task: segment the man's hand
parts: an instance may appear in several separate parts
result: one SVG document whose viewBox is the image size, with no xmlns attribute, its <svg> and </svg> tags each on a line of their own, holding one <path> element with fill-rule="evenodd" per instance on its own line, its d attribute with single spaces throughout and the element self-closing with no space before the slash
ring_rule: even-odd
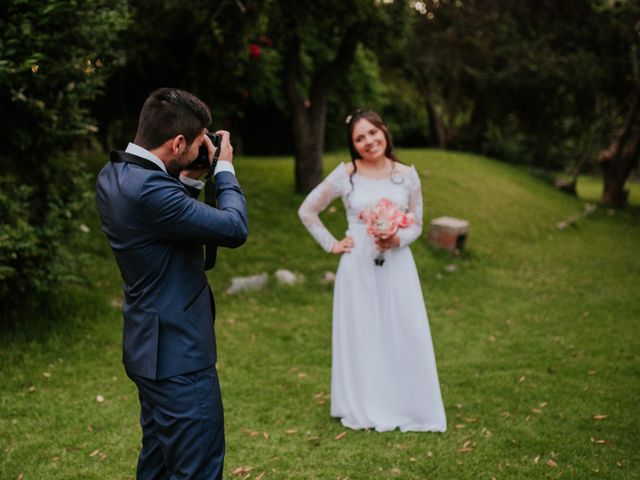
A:
<svg viewBox="0 0 640 480">
<path fill-rule="evenodd" d="M 220 137 L 220 152 L 217 160 L 223 160 L 232 162 L 233 158 L 233 148 L 230 143 L 230 134 L 228 131 L 220 130 L 215 133 Z M 213 144 L 209 137 L 203 132 L 199 146 L 203 145 L 207 147 L 209 162 L 212 163 L 217 149 Z M 194 179 L 198 179 L 209 172 L 209 168 L 204 168 L 200 169 L 185 169 L 181 171 L 181 175 Z"/>
<path fill-rule="evenodd" d="M 220 136 L 220 151 L 218 160 L 233 162 L 233 148 L 230 142 L 230 133 L 227 131 L 221 130 L 214 132 Z M 213 149 L 213 153 L 212 154 L 210 149 L 210 159 L 211 161 L 215 152 L 215 148 L 207 137 L 207 140 Z"/>
</svg>

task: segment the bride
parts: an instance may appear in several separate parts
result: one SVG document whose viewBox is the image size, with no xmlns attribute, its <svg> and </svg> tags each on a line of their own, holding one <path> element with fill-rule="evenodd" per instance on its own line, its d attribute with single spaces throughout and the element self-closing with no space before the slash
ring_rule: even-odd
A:
<svg viewBox="0 0 640 480">
<path fill-rule="evenodd" d="M 415 264 L 408 245 L 420 236 L 422 227 L 422 199 L 420 181 L 415 168 L 400 164 L 392 152 L 391 138 L 386 126 L 375 112 L 358 110 L 347 118 L 347 137 L 352 159 L 350 164 L 340 164 L 304 200 L 298 212 L 304 225 L 325 251 L 341 255 L 334 289 L 333 312 L 331 396 L 331 416 L 339 418 L 344 426 L 354 429 L 372 428 L 378 431 L 386 431 L 398 428 L 402 431 L 446 431 L 446 421 L 425 305 Z M 389 199 L 402 210 L 413 214 L 416 222 L 387 238 L 374 238 L 368 235 L 367 225 L 360 218 L 359 214 L 383 198 Z M 344 238 L 336 240 L 319 219 L 319 215 L 336 197 L 341 197 L 347 213 L 348 229 Z M 385 261 L 374 261 L 381 251 Z"/>
</svg>

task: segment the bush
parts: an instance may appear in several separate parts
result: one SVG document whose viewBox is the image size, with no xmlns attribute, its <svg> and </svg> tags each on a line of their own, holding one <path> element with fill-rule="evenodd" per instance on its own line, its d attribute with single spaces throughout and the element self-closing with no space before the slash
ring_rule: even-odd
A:
<svg viewBox="0 0 640 480">
<path fill-rule="evenodd" d="M 88 185 L 80 167 L 69 152 L 74 143 L 93 134 L 97 130 L 88 117 L 86 105 L 98 95 L 108 74 L 116 63 L 116 43 L 119 32 L 127 26 L 129 16 L 126 1 L 88 0 L 81 2 L 70 0 L 37 0 L 29 1 L 9 0 L 0 10 L 0 109 L 3 113 L 0 135 L 3 140 L 0 146 L 0 297 L 4 310 L 8 311 L 53 289 L 58 282 L 72 275 L 71 263 L 65 260 L 73 255 L 65 249 L 78 226 L 77 216 L 90 197 L 86 190 Z"/>
</svg>

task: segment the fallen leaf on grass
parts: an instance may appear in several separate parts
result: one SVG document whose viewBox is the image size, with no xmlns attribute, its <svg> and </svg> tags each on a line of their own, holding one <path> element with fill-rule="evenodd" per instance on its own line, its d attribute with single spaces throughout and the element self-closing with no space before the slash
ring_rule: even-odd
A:
<svg viewBox="0 0 640 480">
<path fill-rule="evenodd" d="M 292 434 L 297 433 L 298 430 L 296 429 L 289 429 L 284 432 L 287 434 Z"/>
<path fill-rule="evenodd" d="M 427 452 L 427 457 L 433 457 L 433 453 L 430 451 Z"/>
<path fill-rule="evenodd" d="M 593 420 L 603 420 L 607 418 L 607 415 L 603 414 L 598 414 L 600 415 L 594 415 L 592 416 Z"/>
<path fill-rule="evenodd" d="M 557 467 L 557 463 L 554 460 L 550 459 L 545 463 L 548 465 L 548 466 L 553 468 Z"/>
<path fill-rule="evenodd" d="M 241 466 L 236 468 L 232 473 L 234 475 L 238 476 L 250 473 L 253 468 L 253 466 L 249 465 L 245 466 Z"/>
<path fill-rule="evenodd" d="M 410 457 L 409 461 L 412 462 L 417 462 L 417 458 L 413 457 Z"/>
<path fill-rule="evenodd" d="M 255 480 L 261 480 L 265 477 L 266 473 L 266 471 L 261 473 L 256 477 L 255 476 Z"/>
<path fill-rule="evenodd" d="M 521 383 L 525 381 L 526 377 L 527 376 L 521 376 L 519 379 L 519 383 Z"/>
<path fill-rule="evenodd" d="M 539 455 L 535 457 L 533 461 L 534 464 L 538 464 L 540 457 L 540 455 Z"/>
<path fill-rule="evenodd" d="M 100 450 L 98 449 L 96 449 L 89 454 L 90 457 L 94 457 L 98 455 L 100 452 Z"/>
<path fill-rule="evenodd" d="M 348 433 L 349 432 L 343 431 L 334 437 L 335 440 L 340 440 L 346 437 Z"/>
<path fill-rule="evenodd" d="M 533 408 L 530 410 L 534 413 L 538 414 L 542 412 L 542 410 L 538 408 Z"/>
<path fill-rule="evenodd" d="M 455 428 L 458 429 L 462 429 L 466 427 L 466 425 L 464 424 L 459 424 L 455 425 Z"/>
<path fill-rule="evenodd" d="M 262 434 L 265 439 L 265 440 L 269 440 L 270 436 L 268 432 L 262 432 Z"/>
<path fill-rule="evenodd" d="M 471 444 L 472 442 L 469 440 L 468 439 L 458 451 L 462 453 L 467 453 L 471 451 L 472 451 Z"/>
<path fill-rule="evenodd" d="M 546 407 L 548 404 L 548 402 L 543 402 L 539 404 L 539 407 L 542 408 Z"/>
<path fill-rule="evenodd" d="M 34 392 L 38 389 L 36 387 L 32 385 L 32 387 L 31 385 L 28 389 L 29 392 Z"/>
<path fill-rule="evenodd" d="M 299 379 L 304 379 L 308 378 L 308 375 L 306 373 L 302 372 L 297 375 Z"/>
<path fill-rule="evenodd" d="M 596 444 L 600 445 L 604 445 L 608 443 L 607 440 L 603 439 L 596 439 L 593 437 L 591 437 L 591 441 Z"/>
<path fill-rule="evenodd" d="M 17 480 L 24 480 L 24 473 L 20 473 L 18 477 L 17 476 Z"/>
<path fill-rule="evenodd" d="M 97 395 L 96 397 L 96 401 L 99 403 L 101 403 L 105 401 L 105 398 L 101 395 Z"/>
<path fill-rule="evenodd" d="M 43 376 L 46 378 L 50 378 L 51 377 L 51 373 L 47 372 L 43 372 Z"/>
</svg>

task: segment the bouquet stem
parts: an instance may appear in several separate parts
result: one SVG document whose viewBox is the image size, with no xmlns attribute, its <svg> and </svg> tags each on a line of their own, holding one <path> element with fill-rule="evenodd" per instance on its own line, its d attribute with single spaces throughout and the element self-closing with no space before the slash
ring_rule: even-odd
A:
<svg viewBox="0 0 640 480">
<path fill-rule="evenodd" d="M 374 262 L 376 266 L 383 266 L 385 259 L 384 253 L 382 250 L 381 253 L 380 251 L 376 257 L 375 256 Z"/>
</svg>

